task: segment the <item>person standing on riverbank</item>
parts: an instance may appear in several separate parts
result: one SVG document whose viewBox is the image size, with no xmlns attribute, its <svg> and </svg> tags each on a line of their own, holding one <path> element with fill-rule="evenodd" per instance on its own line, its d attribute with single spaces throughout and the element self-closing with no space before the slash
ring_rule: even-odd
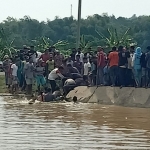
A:
<svg viewBox="0 0 150 150">
<path fill-rule="evenodd" d="M 46 63 L 50 58 L 49 50 L 47 48 L 44 53 L 41 55 L 39 59 L 42 59 L 43 63 L 44 61 L 44 66 L 46 66 Z"/>
<path fill-rule="evenodd" d="M 88 84 L 89 82 L 89 75 L 91 71 L 91 65 L 89 61 L 88 63 L 88 60 L 85 56 L 83 59 L 84 65 L 83 74 L 83 78 Z M 90 82 L 90 84 L 91 84 L 91 83 Z"/>
<path fill-rule="evenodd" d="M 43 61 L 42 60 L 38 60 L 37 64 L 35 68 L 35 76 L 38 90 L 39 93 L 41 91 L 41 87 L 43 87 L 43 89 L 46 83 L 46 81 L 44 77 L 45 67 L 43 64 Z"/>
<path fill-rule="evenodd" d="M 56 65 L 54 63 L 53 54 L 50 54 L 50 57 L 48 61 L 47 59 L 46 66 L 46 72 L 45 70 L 46 74 L 46 80 L 48 83 L 48 76 L 50 72 L 54 69 L 54 65 Z"/>
<path fill-rule="evenodd" d="M 141 48 L 139 47 L 137 47 L 132 59 L 133 63 L 134 73 L 136 85 L 136 87 L 140 87 L 141 85 L 142 70 L 140 62 L 141 57 L 142 53 Z"/>
<path fill-rule="evenodd" d="M 147 47 L 148 52 L 146 56 L 146 63 L 147 61 L 146 66 L 146 67 L 148 75 L 148 77 L 147 86 L 150 87 L 150 46 Z"/>
<path fill-rule="evenodd" d="M 3 69 L 5 73 L 5 84 L 8 85 L 9 72 L 10 62 L 9 57 L 10 56 L 6 55 L 4 57 L 3 65 Z"/>
<path fill-rule="evenodd" d="M 133 69 L 133 62 L 132 61 L 133 55 L 135 51 L 134 49 L 136 48 L 133 46 L 129 47 L 131 48 L 126 52 L 127 59 L 128 61 L 127 71 L 127 75 L 126 79 L 127 77 L 126 84 L 126 85 L 130 87 L 133 86 L 134 86 L 135 82 L 134 80 Z"/>
<path fill-rule="evenodd" d="M 21 57 L 17 57 L 16 60 L 16 65 L 18 66 L 17 75 L 19 83 L 19 87 L 22 88 L 23 84 L 23 63 L 21 59 L 19 58 Z"/>
<path fill-rule="evenodd" d="M 142 74 L 141 83 L 142 87 L 145 87 L 146 89 L 147 85 L 147 78 L 148 80 L 147 74 L 147 70 L 146 65 L 147 67 L 146 55 L 148 55 L 144 52 L 143 51 L 141 57 L 140 62 L 142 70 Z"/>
<path fill-rule="evenodd" d="M 128 59 L 126 54 L 126 50 L 123 46 L 119 46 L 118 50 L 119 62 L 118 60 L 119 72 L 119 80 L 120 88 L 125 87 L 126 86 L 126 82 L 127 78 L 126 78 L 128 63 Z"/>
<path fill-rule="evenodd" d="M 97 85 L 101 85 L 101 87 L 104 83 L 104 71 L 103 70 L 106 65 L 105 58 L 104 49 L 102 47 L 98 46 L 97 49 L 98 52 L 97 57 Z"/>
<path fill-rule="evenodd" d="M 34 81 L 34 66 L 32 58 L 31 60 L 30 58 L 29 62 L 26 63 L 24 67 L 25 80 L 27 85 L 27 86 L 26 90 L 27 94 L 32 94 L 32 85 Z"/>
<path fill-rule="evenodd" d="M 13 62 L 11 66 L 11 70 L 12 82 L 12 93 L 17 92 L 18 88 L 18 80 L 17 76 L 18 66 L 17 67 L 16 62 L 14 59 Z"/>
<path fill-rule="evenodd" d="M 77 68 L 81 75 L 82 73 L 83 75 L 83 62 L 80 61 L 80 55 L 76 55 L 76 59 L 73 64 L 73 66 Z"/>
<path fill-rule="evenodd" d="M 61 54 L 60 53 L 58 50 L 54 53 L 56 53 L 54 57 L 54 59 L 55 67 L 59 67 L 63 64 L 64 56 Z"/>
<path fill-rule="evenodd" d="M 109 72 L 112 86 L 115 86 L 116 85 L 116 81 L 118 73 L 118 66 L 119 58 L 118 54 L 117 49 L 118 48 L 114 47 L 112 48 L 112 52 L 110 52 L 110 54 L 108 56 L 108 62 L 110 69 L 109 67 Z"/>
<path fill-rule="evenodd" d="M 89 77 L 91 85 L 94 85 L 92 86 L 96 85 L 96 81 L 97 69 L 97 58 L 93 56 L 91 59 L 90 64 L 91 62 L 91 73 L 90 71 Z"/>
</svg>

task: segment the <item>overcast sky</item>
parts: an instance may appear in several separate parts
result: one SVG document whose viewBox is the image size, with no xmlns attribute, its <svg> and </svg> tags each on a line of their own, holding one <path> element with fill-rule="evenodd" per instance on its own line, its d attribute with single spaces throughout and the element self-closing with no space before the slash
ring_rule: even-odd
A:
<svg viewBox="0 0 150 150">
<path fill-rule="evenodd" d="M 16 18 L 21 18 L 26 15 L 30 16 L 32 18 L 37 19 L 40 21 L 46 21 L 48 17 L 51 21 L 52 20 L 57 16 L 61 17 L 61 18 L 65 17 L 69 17 L 71 14 L 71 3 L 73 6 L 73 15 L 76 19 L 77 18 L 77 14 L 78 0 L 0 0 L 0 22 L 7 18 L 8 16 Z M 150 15 L 150 7 L 149 9 L 150 4 L 150 0 L 82 0 L 82 18 L 85 18 L 90 15 L 97 14 L 107 13 L 110 15 L 115 15 L 116 17 L 121 16 L 126 17 L 130 17 L 134 14 L 138 15 L 136 16 L 143 15 Z"/>
</svg>

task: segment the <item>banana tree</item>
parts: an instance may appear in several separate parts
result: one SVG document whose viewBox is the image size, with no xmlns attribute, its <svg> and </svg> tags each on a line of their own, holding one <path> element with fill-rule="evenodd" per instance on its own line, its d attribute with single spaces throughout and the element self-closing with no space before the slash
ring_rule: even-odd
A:
<svg viewBox="0 0 150 150">
<path fill-rule="evenodd" d="M 69 45 L 69 43 L 65 41 L 58 41 L 58 42 L 53 44 L 52 46 L 56 47 L 56 49 L 60 49 L 61 50 L 65 48 Z"/>
<path fill-rule="evenodd" d="M 5 54 L 6 55 L 7 55 L 12 58 L 13 57 L 13 53 L 14 54 L 18 51 L 13 47 L 14 41 L 16 39 L 14 39 L 10 42 L 9 42 L 4 30 L 5 29 L 1 29 L 0 32 L 0 58 L 3 58 Z"/>
<path fill-rule="evenodd" d="M 13 46 L 15 38 L 14 40 L 7 44 L 4 48 L 4 52 L 7 54 L 12 58 L 13 58 L 13 55 L 17 53 L 17 51 Z"/>
<path fill-rule="evenodd" d="M 133 45 L 133 38 L 130 38 L 129 34 L 130 28 L 128 28 L 124 33 L 123 35 L 118 35 L 118 33 L 116 29 L 107 29 L 108 33 L 109 33 L 109 37 L 104 36 L 101 32 L 100 34 L 95 28 L 96 33 L 105 41 L 106 47 L 110 48 L 114 46 L 118 47 L 120 45 L 126 46 L 127 47 L 131 45 L 132 43 Z M 134 44 L 136 44 L 135 42 Z"/>
<path fill-rule="evenodd" d="M 80 47 L 84 52 L 88 51 L 86 50 L 91 47 L 92 43 L 93 42 L 87 41 L 89 42 L 86 42 L 85 37 L 83 34 L 80 38 Z"/>
<path fill-rule="evenodd" d="M 53 43 L 49 38 L 45 37 L 42 37 L 40 38 L 35 39 L 37 40 L 33 40 L 31 41 L 35 43 L 34 44 L 37 50 L 42 52 L 46 49 L 54 46 L 55 48 L 60 50 L 62 53 L 67 53 L 68 50 L 65 52 L 65 49 L 68 49 L 69 44 L 68 42 L 64 41 L 58 41 L 57 43 Z"/>
<path fill-rule="evenodd" d="M 33 45 L 35 46 L 37 50 L 42 52 L 46 49 L 50 47 L 50 43 L 51 43 L 50 39 L 45 37 L 42 37 L 38 38 L 34 39 L 36 40 L 32 40 Z"/>
</svg>

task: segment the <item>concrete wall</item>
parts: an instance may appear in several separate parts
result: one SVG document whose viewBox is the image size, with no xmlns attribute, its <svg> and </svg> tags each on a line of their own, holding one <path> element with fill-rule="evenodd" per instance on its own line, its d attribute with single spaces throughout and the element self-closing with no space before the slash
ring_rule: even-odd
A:
<svg viewBox="0 0 150 150">
<path fill-rule="evenodd" d="M 107 86 L 101 87 L 91 87 L 81 86 L 76 88 L 67 95 L 67 98 L 71 99 L 75 96 L 77 96 L 79 102 L 88 103 L 96 103 L 112 105 L 117 105 L 133 107 L 146 107 L 150 108 L 150 89 L 128 87 L 120 89 L 119 87 L 105 87 Z"/>
</svg>

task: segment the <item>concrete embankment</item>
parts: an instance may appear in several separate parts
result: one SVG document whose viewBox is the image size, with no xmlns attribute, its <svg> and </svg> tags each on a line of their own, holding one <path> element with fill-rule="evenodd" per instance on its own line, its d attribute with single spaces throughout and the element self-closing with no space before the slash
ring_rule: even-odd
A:
<svg viewBox="0 0 150 150">
<path fill-rule="evenodd" d="M 111 87 L 107 86 L 101 87 L 91 87 L 81 86 L 76 88 L 67 95 L 68 100 L 69 99 L 71 99 L 75 96 L 77 97 L 79 102 L 88 103 L 95 103 L 112 105 L 116 105 L 134 107 L 146 107 L 150 108 L 150 89 L 139 88 L 127 87 L 121 89 L 118 87 Z"/>
</svg>

